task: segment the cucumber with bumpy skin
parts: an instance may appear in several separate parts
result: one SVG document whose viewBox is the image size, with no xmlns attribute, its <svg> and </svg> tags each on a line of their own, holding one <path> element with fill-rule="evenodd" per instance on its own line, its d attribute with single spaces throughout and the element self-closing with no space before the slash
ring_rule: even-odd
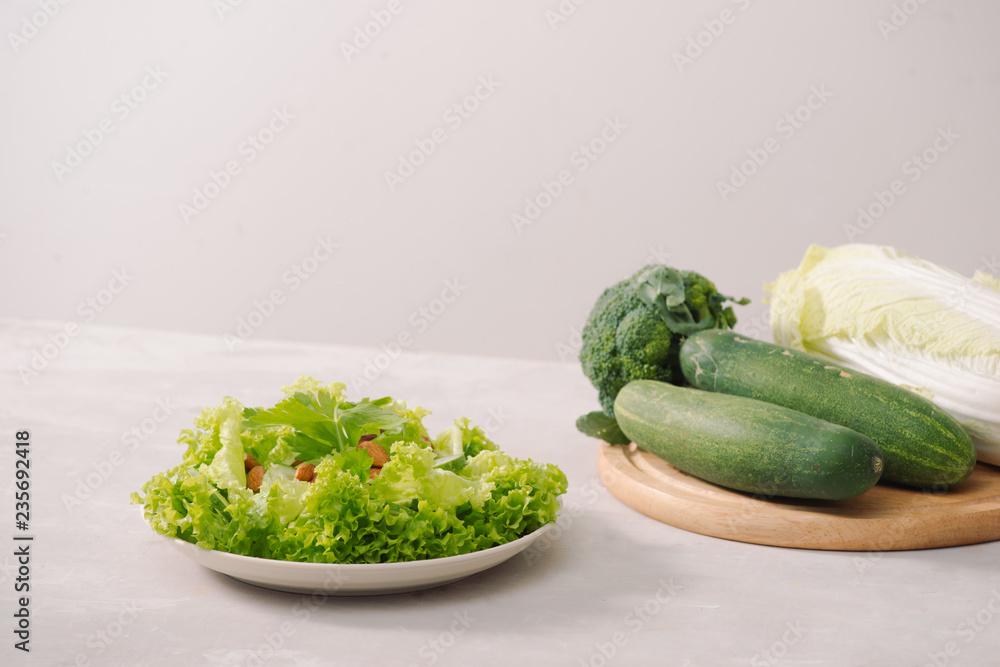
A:
<svg viewBox="0 0 1000 667">
<path fill-rule="evenodd" d="M 765 402 L 647 380 L 629 382 L 615 399 L 614 410 L 620 428 L 637 445 L 687 473 L 718 485 L 754 494 L 836 500 L 858 496 L 871 488 L 880 478 L 882 459 L 877 445 L 870 439 L 852 430 Z"/>
<path fill-rule="evenodd" d="M 690 384 L 701 389 L 766 401 L 853 429 L 869 437 L 878 444 L 884 459 L 883 480 L 920 488 L 940 488 L 954 485 L 969 477 L 976 460 L 974 445 L 966 431 L 949 415 L 924 397 L 898 386 L 803 352 L 748 338 L 730 331 L 704 331 L 687 338 L 679 352 L 682 371 Z"/>
</svg>

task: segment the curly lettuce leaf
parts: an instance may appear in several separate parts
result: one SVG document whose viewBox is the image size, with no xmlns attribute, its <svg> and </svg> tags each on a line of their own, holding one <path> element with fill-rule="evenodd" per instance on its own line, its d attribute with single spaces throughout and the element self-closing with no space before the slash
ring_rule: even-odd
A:
<svg viewBox="0 0 1000 667">
<path fill-rule="evenodd" d="M 384 466 L 381 473 L 371 484 L 372 495 L 387 503 L 407 504 L 412 501 L 425 502 L 444 508 L 451 508 L 467 502 L 477 507 L 481 507 L 493 488 L 492 484 L 482 483 L 477 479 L 464 478 L 454 472 L 434 467 L 434 451 L 411 443 L 402 443 L 393 448 L 389 463 Z"/>
<path fill-rule="evenodd" d="M 293 475 L 286 475 L 266 480 L 261 489 L 261 494 L 265 495 L 267 508 L 274 514 L 280 525 L 285 525 L 300 515 L 303 509 L 305 495 L 310 488 L 310 483 L 295 479 Z"/>
<path fill-rule="evenodd" d="M 272 531 L 271 516 L 266 510 L 266 506 L 248 489 L 219 489 L 207 475 L 196 469 L 179 466 L 164 473 L 156 474 L 142 487 L 142 495 L 134 493 L 131 500 L 144 503 L 146 519 L 156 532 L 190 542 L 203 548 L 252 556 L 267 557 L 266 537 Z"/>
<path fill-rule="evenodd" d="M 243 490 L 247 483 L 244 465 L 244 450 L 241 436 L 243 417 L 243 406 L 234 399 L 228 397 L 224 400 L 223 408 L 215 417 L 220 420 L 218 432 L 219 448 L 214 455 L 211 463 L 207 465 L 206 473 L 219 488 Z"/>
</svg>

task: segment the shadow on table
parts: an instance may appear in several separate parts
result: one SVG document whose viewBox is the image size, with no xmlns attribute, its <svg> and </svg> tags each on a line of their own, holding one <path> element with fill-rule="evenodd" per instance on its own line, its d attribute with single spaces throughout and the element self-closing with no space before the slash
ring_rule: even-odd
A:
<svg viewBox="0 0 1000 667">
<path fill-rule="evenodd" d="M 406 629 L 418 631 L 440 628 L 442 620 L 457 609 L 474 609 L 477 615 L 512 613 L 532 618 L 537 630 L 543 631 L 550 622 L 564 628 L 568 618 L 585 625 L 590 615 L 605 617 L 610 607 L 624 608 L 626 601 L 651 599 L 673 594 L 671 547 L 664 548 L 662 540 L 647 544 L 637 542 L 602 516 L 583 513 L 561 530 L 554 530 L 514 557 L 490 569 L 453 583 L 417 592 L 369 596 L 314 596 L 276 591 L 244 583 L 215 572 L 209 572 L 219 585 L 250 604 L 274 606 L 285 614 L 290 608 L 309 609 L 308 617 L 342 626 L 374 629 L 384 623 L 386 613 L 404 614 Z M 654 531 L 675 529 L 650 521 Z"/>
</svg>

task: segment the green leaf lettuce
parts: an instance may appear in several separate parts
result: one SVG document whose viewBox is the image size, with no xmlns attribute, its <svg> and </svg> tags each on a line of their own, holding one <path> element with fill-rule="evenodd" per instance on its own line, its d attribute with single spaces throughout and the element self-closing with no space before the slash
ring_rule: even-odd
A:
<svg viewBox="0 0 1000 667">
<path fill-rule="evenodd" d="M 305 376 L 284 390 L 285 398 L 270 409 L 245 407 L 229 396 L 218 406 L 205 409 L 195 421 L 195 428 L 181 432 L 178 442 L 187 448 L 178 467 L 153 475 L 131 499 L 143 507 L 146 520 L 156 532 L 210 549 L 251 556 L 294 561 L 338 563 L 384 563 L 444 557 L 476 551 L 513 541 L 555 520 L 559 509 L 558 497 L 567 490 L 567 478 L 556 466 L 511 458 L 499 450 L 480 428 L 461 418 L 434 439 L 421 423 L 428 411 L 388 398 L 348 402 L 341 383 L 322 384 Z M 356 446 L 361 436 L 372 436 L 391 456 L 379 475 L 370 480 L 371 455 Z M 250 453 L 267 472 L 258 492 L 247 489 L 244 456 Z M 315 464 L 316 482 L 297 481 L 293 464 L 301 460 Z"/>
</svg>

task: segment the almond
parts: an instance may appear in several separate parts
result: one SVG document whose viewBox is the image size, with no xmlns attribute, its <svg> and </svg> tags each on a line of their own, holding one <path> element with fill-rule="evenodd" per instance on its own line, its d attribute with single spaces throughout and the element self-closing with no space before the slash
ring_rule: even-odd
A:
<svg viewBox="0 0 1000 667">
<path fill-rule="evenodd" d="M 259 462 L 250 453 L 245 453 L 244 461 L 245 467 L 245 471 L 249 472 L 251 470 L 255 467 L 259 466 Z"/>
<path fill-rule="evenodd" d="M 373 459 L 372 467 L 380 468 L 389 461 L 389 456 L 385 449 L 379 444 L 372 441 L 363 441 L 358 446 L 358 448 L 364 449 Z"/>
<path fill-rule="evenodd" d="M 256 492 L 260 489 L 265 470 L 261 465 L 257 465 L 250 470 L 247 474 L 247 487 Z"/>
<path fill-rule="evenodd" d="M 381 467 L 372 467 L 371 469 L 370 467 L 369 479 L 373 479 L 379 475 L 381 471 Z"/>
<path fill-rule="evenodd" d="M 361 443 L 375 439 L 378 436 L 375 434 L 365 434 L 360 437 L 359 442 L 360 443 Z"/>
<path fill-rule="evenodd" d="M 315 471 L 315 466 L 308 463 L 303 463 L 296 468 L 295 479 L 302 481 L 312 481 Z"/>
<path fill-rule="evenodd" d="M 310 480 L 309 479 L 310 483 L 315 483 L 317 479 L 318 475 L 318 473 L 314 472 Z"/>
</svg>

